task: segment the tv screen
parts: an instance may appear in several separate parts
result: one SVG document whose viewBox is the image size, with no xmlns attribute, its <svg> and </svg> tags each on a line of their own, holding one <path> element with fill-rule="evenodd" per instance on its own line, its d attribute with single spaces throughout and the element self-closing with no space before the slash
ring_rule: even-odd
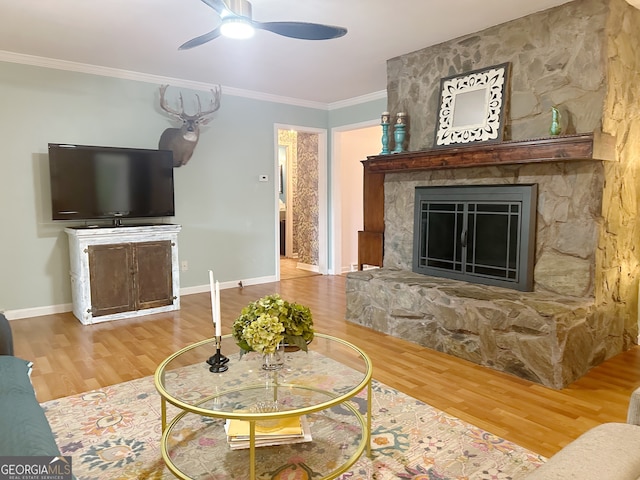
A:
<svg viewBox="0 0 640 480">
<path fill-rule="evenodd" d="M 114 223 L 118 224 L 120 218 L 134 218 L 174 216 L 173 155 L 171 151 L 61 144 L 48 144 L 51 186 L 52 212 L 52 220 L 73 220 L 114 219 Z"/>
</svg>

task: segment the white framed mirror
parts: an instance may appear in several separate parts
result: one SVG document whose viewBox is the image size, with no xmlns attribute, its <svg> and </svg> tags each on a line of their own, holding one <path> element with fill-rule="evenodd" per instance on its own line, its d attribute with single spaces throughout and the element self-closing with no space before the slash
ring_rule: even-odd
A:
<svg viewBox="0 0 640 480">
<path fill-rule="evenodd" d="M 476 142 L 502 141 L 504 134 L 504 120 L 508 99 L 505 94 L 508 84 L 510 69 L 510 63 L 503 64 L 448 77 L 441 79 L 440 92 L 440 102 L 437 120 L 434 146 L 448 146 Z"/>
</svg>

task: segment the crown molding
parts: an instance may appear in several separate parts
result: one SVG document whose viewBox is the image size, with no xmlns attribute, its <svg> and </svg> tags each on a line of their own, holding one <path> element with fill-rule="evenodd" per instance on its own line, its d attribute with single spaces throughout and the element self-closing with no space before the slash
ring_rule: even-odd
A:
<svg viewBox="0 0 640 480">
<path fill-rule="evenodd" d="M 344 100 L 339 101 L 328 104 L 328 110 L 335 110 L 364 103 L 375 100 L 383 99 L 387 99 L 387 92 L 388 91 L 384 90 L 379 91 Z"/>
<path fill-rule="evenodd" d="M 217 85 L 215 84 L 182 79 L 94 65 L 36 56 L 0 50 L 0 61 L 41 67 L 103 76 L 135 81 L 157 84 L 168 84 L 184 88 L 207 91 Z M 377 92 L 359 97 L 329 104 L 276 95 L 230 87 L 222 86 L 223 94 L 282 104 L 325 110 L 331 110 L 361 103 L 381 98 L 381 94 L 386 95 L 386 91 Z"/>
</svg>

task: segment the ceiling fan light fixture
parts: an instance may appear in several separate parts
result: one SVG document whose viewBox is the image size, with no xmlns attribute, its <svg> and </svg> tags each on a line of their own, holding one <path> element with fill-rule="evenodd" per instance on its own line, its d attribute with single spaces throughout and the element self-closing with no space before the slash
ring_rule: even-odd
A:
<svg viewBox="0 0 640 480">
<path fill-rule="evenodd" d="M 247 19 L 240 17 L 230 17 L 225 19 L 224 18 L 220 27 L 220 33 L 224 36 L 235 39 L 247 39 L 252 37 L 255 33 L 255 29 Z"/>
</svg>

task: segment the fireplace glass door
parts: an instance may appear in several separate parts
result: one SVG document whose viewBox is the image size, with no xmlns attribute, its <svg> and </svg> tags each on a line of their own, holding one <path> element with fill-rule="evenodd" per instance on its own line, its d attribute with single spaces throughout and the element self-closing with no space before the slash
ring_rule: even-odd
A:
<svg viewBox="0 0 640 480">
<path fill-rule="evenodd" d="M 536 194 L 535 185 L 503 186 L 417 187 L 414 226 L 414 272 L 531 291 L 532 282 Z"/>
</svg>

